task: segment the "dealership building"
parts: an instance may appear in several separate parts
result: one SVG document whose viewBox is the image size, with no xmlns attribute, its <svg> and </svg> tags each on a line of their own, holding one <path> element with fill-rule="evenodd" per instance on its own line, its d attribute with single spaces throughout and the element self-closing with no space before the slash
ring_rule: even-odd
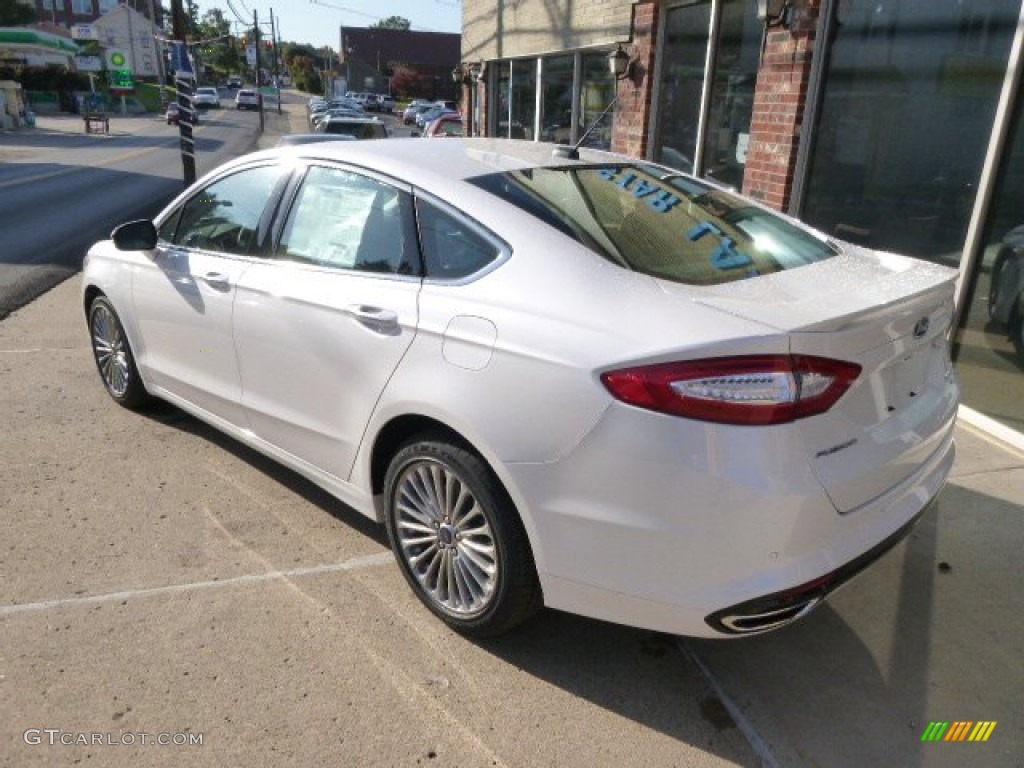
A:
<svg viewBox="0 0 1024 768">
<path fill-rule="evenodd" d="M 476 134 L 602 147 L 659 162 L 733 187 L 765 204 L 798 217 L 835 238 L 944 263 L 960 270 L 954 352 L 967 417 L 1024 447 L 1024 296 L 1018 307 L 1006 297 L 1024 293 L 1024 96 L 1021 85 L 1024 12 L 1021 0 L 516 0 L 464 0 L 460 80 L 469 130 Z"/>
</svg>

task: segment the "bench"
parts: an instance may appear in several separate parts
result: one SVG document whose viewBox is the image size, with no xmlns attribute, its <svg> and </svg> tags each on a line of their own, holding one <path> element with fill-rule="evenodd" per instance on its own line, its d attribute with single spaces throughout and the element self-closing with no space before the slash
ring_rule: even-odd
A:
<svg viewBox="0 0 1024 768">
<path fill-rule="evenodd" d="M 109 116 L 104 113 L 87 113 L 83 115 L 83 119 L 86 133 L 100 133 L 109 134 Z"/>
</svg>

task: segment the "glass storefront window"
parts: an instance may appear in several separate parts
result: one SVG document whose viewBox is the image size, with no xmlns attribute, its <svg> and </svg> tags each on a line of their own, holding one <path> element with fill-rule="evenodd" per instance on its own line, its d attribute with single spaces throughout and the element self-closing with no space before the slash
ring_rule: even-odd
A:
<svg viewBox="0 0 1024 768">
<path fill-rule="evenodd" d="M 965 404 L 1007 426 L 1024 433 L 1024 401 L 1020 394 L 1024 385 L 1024 113 L 1024 97 L 1018 96 L 1013 130 L 1000 168 L 984 239 L 985 246 L 962 325 L 956 336 L 955 359 Z"/>
<path fill-rule="evenodd" d="M 609 110 L 602 119 L 602 114 L 615 97 L 616 81 L 608 67 L 608 51 L 595 53 L 571 54 L 544 58 L 542 62 L 542 76 L 540 84 L 541 114 L 535 123 L 537 91 L 537 59 L 507 60 L 495 63 L 494 93 L 491 100 L 490 134 L 502 138 L 535 139 L 535 125 L 541 125 L 536 138 L 546 142 L 569 143 L 578 140 L 589 127 L 594 126 L 584 143 L 588 147 L 610 149 L 615 110 Z M 579 100 L 574 109 L 573 100 L 576 60 L 580 61 Z"/>
<path fill-rule="evenodd" d="M 611 149 L 611 139 L 614 120 L 614 109 L 609 110 L 602 119 L 601 115 L 611 103 L 616 91 L 616 80 L 609 70 L 608 59 L 608 51 L 599 53 L 589 53 L 582 56 L 582 69 L 579 111 L 579 128 L 580 138 L 588 130 L 593 128 L 584 142 L 585 146 L 606 150 Z"/>
<path fill-rule="evenodd" d="M 970 2 L 902 0 L 842 0 L 836 4 L 836 18 L 819 119 L 815 130 L 802 217 L 829 234 L 878 248 L 901 252 L 952 265 L 958 264 L 1021 3 L 1002 0 L 974 0 Z"/>
<path fill-rule="evenodd" d="M 563 144 L 572 143 L 572 120 L 574 59 L 572 55 L 546 58 L 542 60 L 541 99 L 542 113 L 540 123 L 542 128 L 539 140 Z"/>
<path fill-rule="evenodd" d="M 507 134 L 508 138 L 533 140 L 534 136 L 535 115 L 536 111 L 537 63 L 535 59 L 525 59 L 511 61 L 511 75 L 509 87 L 509 115 L 506 128 L 499 127 L 499 131 Z"/>
<path fill-rule="evenodd" d="M 742 188 L 763 30 L 763 23 L 756 18 L 756 3 L 740 0 L 725 0 L 722 6 L 701 168 L 703 175 L 737 188 Z"/>
<path fill-rule="evenodd" d="M 661 81 L 661 98 L 657 130 L 658 144 L 655 154 L 655 160 L 669 166 L 692 173 L 697 141 L 711 13 L 710 1 L 671 9 L 667 12 Z"/>
<path fill-rule="evenodd" d="M 491 124 L 489 130 L 490 134 L 500 138 L 508 138 L 509 124 L 509 89 L 511 78 L 511 61 L 506 60 L 497 63 L 498 70 L 495 80 L 495 92 L 493 114 L 490 120 Z"/>
</svg>

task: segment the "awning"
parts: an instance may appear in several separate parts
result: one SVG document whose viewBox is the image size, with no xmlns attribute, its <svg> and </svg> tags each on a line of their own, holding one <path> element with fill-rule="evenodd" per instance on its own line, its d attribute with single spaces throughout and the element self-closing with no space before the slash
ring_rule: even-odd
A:
<svg viewBox="0 0 1024 768">
<path fill-rule="evenodd" d="M 24 27 L 0 27 L 0 52 L 9 51 L 15 51 L 21 53 L 44 54 L 58 52 L 71 56 L 77 54 L 81 48 L 72 40 L 50 33 Z"/>
</svg>

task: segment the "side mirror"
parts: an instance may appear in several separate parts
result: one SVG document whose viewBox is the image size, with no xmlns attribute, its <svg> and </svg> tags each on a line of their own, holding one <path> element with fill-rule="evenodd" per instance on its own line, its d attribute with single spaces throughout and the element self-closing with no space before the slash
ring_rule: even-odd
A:
<svg viewBox="0 0 1024 768">
<path fill-rule="evenodd" d="M 111 232 L 111 238 L 116 248 L 123 251 L 146 250 L 151 250 L 157 246 L 157 234 L 156 229 L 152 221 L 147 219 L 128 222 L 120 225 Z"/>
</svg>

